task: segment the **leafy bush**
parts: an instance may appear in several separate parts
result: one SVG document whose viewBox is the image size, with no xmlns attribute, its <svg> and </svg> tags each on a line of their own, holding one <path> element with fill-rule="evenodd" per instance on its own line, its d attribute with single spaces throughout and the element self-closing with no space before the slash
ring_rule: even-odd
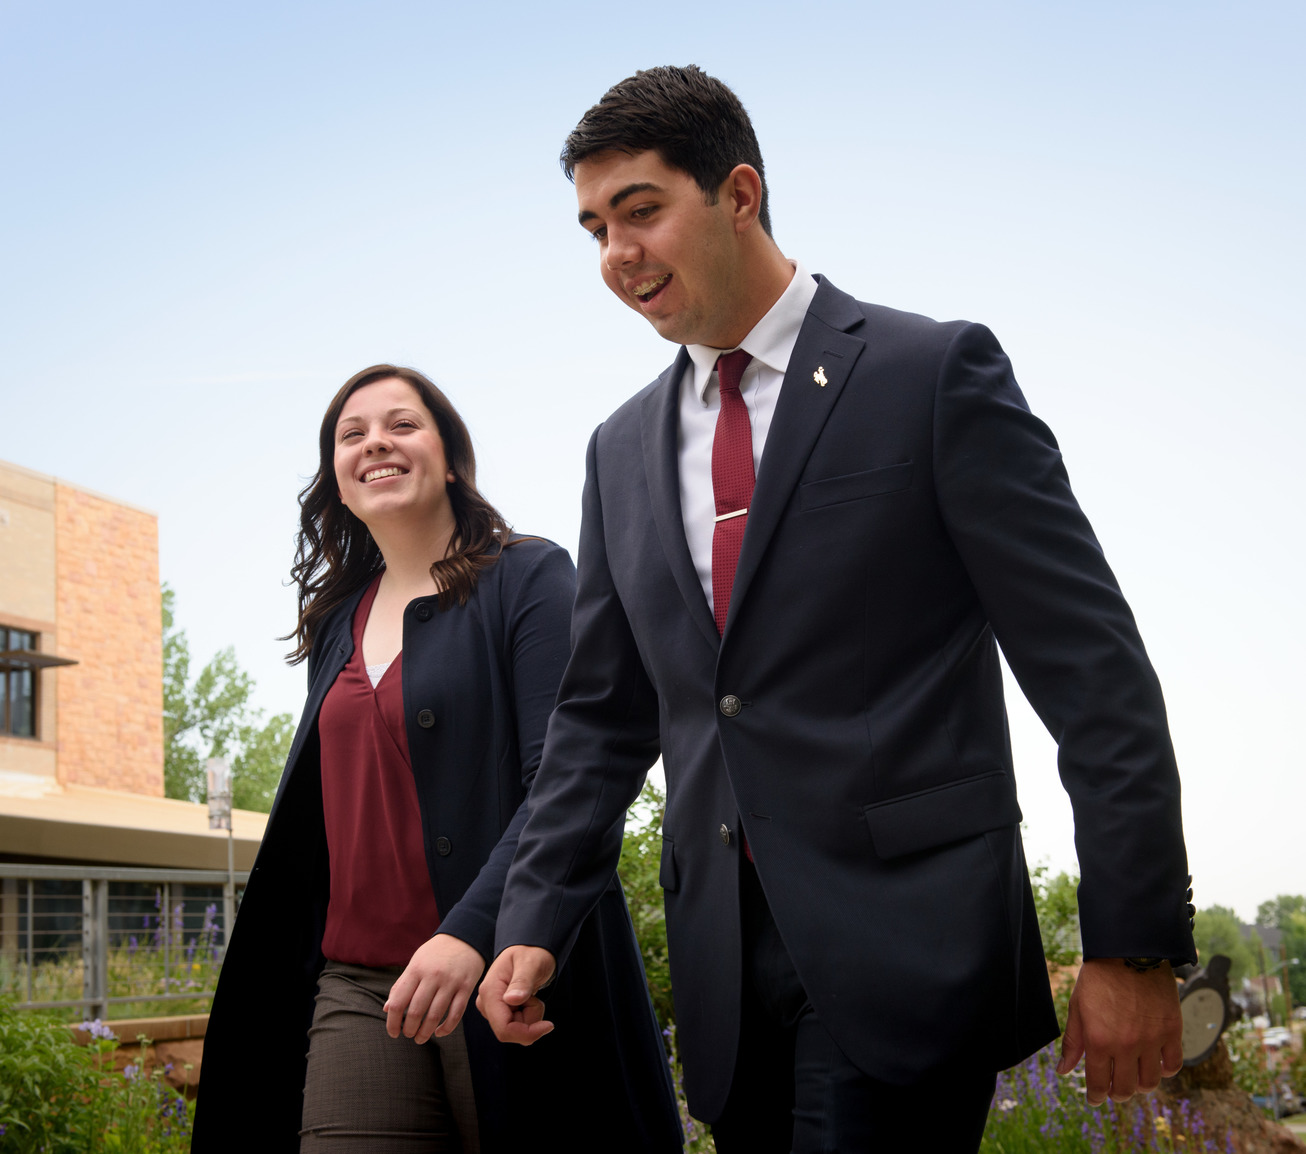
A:
<svg viewBox="0 0 1306 1154">
<path fill-rule="evenodd" d="M 1232 1061 L 1234 1084 L 1249 1094 L 1258 1097 L 1268 1097 L 1271 1092 L 1272 1077 L 1269 1068 L 1268 1059 L 1259 1032 L 1244 1020 L 1236 1023 L 1222 1034 Z"/>
<path fill-rule="evenodd" d="M 0 1000 L 0 1151 L 4 1154 L 98 1150 L 135 1154 L 162 1154 L 189 1150 L 191 1109 L 186 1100 L 163 1081 L 163 1069 L 148 1075 L 141 1066 L 130 1066 L 120 1074 L 113 1070 L 112 1055 L 118 1043 L 111 1031 L 99 1021 L 82 1024 L 94 1037 L 88 1046 L 77 1045 L 67 1028 L 31 1011 L 17 1011 L 10 1002 Z"/>
<path fill-rule="evenodd" d="M 664 1026 L 674 1025 L 674 1019 L 663 896 L 659 880 L 662 820 L 665 808 L 665 797 L 653 782 L 649 781 L 629 812 L 618 870 L 625 891 L 642 957 L 651 997 L 659 1019 Z"/>
<path fill-rule="evenodd" d="M 1030 870 L 1030 877 L 1045 956 L 1050 963 L 1062 966 L 1071 965 L 1077 961 L 1081 952 L 1077 898 L 1078 876 L 1064 871 L 1049 877 L 1049 867 L 1041 863 Z"/>
</svg>

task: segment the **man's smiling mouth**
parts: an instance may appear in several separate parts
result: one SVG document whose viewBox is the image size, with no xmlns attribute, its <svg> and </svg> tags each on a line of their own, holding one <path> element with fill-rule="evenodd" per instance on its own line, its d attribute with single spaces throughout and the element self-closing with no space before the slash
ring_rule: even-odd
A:
<svg viewBox="0 0 1306 1154">
<path fill-rule="evenodd" d="M 368 483 L 374 480 L 386 477 L 402 475 L 407 471 L 395 466 L 388 466 L 368 471 L 364 474 L 362 479 L 364 483 Z"/>
<path fill-rule="evenodd" d="M 633 295 L 643 303 L 647 303 L 663 289 L 670 279 L 671 274 L 663 274 L 662 276 L 646 280 L 632 289 Z"/>
</svg>

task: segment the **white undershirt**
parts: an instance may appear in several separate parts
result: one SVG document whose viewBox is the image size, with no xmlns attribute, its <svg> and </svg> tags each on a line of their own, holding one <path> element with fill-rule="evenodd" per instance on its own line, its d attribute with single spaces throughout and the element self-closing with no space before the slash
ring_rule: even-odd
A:
<svg viewBox="0 0 1306 1154">
<path fill-rule="evenodd" d="M 716 510 L 711 472 L 712 450 L 720 404 L 715 362 L 721 353 L 730 351 L 702 345 L 687 345 L 691 361 L 680 383 L 678 453 L 681 505 L 688 547 L 710 608 L 713 603 L 711 565 Z M 744 371 L 739 390 L 749 412 L 755 473 L 760 476 L 763 453 L 783 380 L 803 322 L 818 285 L 798 261 L 790 261 L 796 271 L 782 295 L 739 345 L 754 357 Z"/>
</svg>

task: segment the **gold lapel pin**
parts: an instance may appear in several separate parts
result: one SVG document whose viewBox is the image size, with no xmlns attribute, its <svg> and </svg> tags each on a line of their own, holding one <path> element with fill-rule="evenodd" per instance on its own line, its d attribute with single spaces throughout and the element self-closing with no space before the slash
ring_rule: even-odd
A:
<svg viewBox="0 0 1306 1154">
<path fill-rule="evenodd" d="M 825 387 L 828 383 L 828 379 L 824 372 L 823 366 L 818 366 L 817 370 L 813 374 L 813 380 L 821 387 Z"/>
</svg>

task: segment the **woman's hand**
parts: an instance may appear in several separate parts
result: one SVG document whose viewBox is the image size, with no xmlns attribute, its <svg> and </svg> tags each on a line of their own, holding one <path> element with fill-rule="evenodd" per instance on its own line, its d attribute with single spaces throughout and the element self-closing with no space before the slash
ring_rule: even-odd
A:
<svg viewBox="0 0 1306 1154">
<path fill-rule="evenodd" d="M 392 987 L 385 1005 L 387 1034 L 397 1039 L 401 1032 L 421 1045 L 434 1036 L 444 1037 L 451 1033 L 459 1023 L 473 991 L 485 968 L 484 960 L 478 951 L 463 941 L 449 934 L 437 934 L 416 950 L 405 969 Z"/>
</svg>

